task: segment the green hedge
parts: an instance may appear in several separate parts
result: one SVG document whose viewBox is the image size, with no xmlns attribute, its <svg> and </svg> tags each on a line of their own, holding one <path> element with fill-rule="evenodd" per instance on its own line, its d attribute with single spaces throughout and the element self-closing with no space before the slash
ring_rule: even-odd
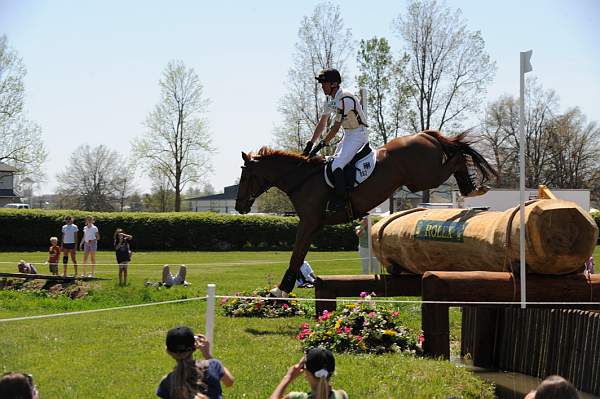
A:
<svg viewBox="0 0 600 399">
<path fill-rule="evenodd" d="M 140 250 L 291 250 L 294 243 L 298 219 L 293 217 L 234 215 L 189 212 L 175 213 L 99 213 L 90 213 L 95 217 L 101 236 L 98 249 L 112 249 L 113 233 L 118 226 L 134 236 L 134 249 Z M 81 232 L 84 225 L 84 219 L 88 212 L 74 211 L 22 210 L 0 209 L 0 247 L 4 250 L 14 249 L 43 250 L 49 246 L 49 236 L 56 236 L 60 239 L 64 216 L 68 214 L 72 215 Z M 357 248 L 357 241 L 352 224 L 334 226 L 326 226 L 315 238 L 312 248 L 316 250 L 352 250 Z"/>
</svg>

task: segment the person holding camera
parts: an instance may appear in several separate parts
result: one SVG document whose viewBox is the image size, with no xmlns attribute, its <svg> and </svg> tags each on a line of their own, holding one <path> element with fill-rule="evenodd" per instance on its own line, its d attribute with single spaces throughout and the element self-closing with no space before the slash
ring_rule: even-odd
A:
<svg viewBox="0 0 600 399">
<path fill-rule="evenodd" d="M 348 399 L 347 393 L 343 390 L 334 390 L 330 383 L 330 379 L 335 370 L 335 360 L 332 351 L 318 347 L 309 350 L 301 360 L 290 368 L 270 397 L 270 399 Z M 284 396 L 286 388 L 302 373 L 312 389 L 309 393 L 301 392 L 291 392 Z"/>
<path fill-rule="evenodd" d="M 226 367 L 217 359 L 212 358 L 209 343 L 205 336 L 200 334 L 196 336 L 190 328 L 185 326 L 179 326 L 168 331 L 166 339 L 166 351 L 176 362 L 175 369 L 162 379 L 156 392 L 157 396 L 164 399 L 201 399 L 205 398 L 214 399 L 222 399 L 222 393 L 221 382 L 228 387 L 232 386 L 234 382 L 234 377 Z M 205 360 L 194 360 L 193 353 L 199 349 Z"/>
</svg>

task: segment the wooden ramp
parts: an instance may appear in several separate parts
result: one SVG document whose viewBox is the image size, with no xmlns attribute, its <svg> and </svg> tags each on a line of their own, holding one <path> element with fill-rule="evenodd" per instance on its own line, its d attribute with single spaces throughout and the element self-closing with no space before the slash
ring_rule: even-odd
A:
<svg viewBox="0 0 600 399">
<path fill-rule="evenodd" d="M 33 279 L 39 280 L 60 281 L 67 281 L 71 282 L 78 281 L 86 281 L 107 280 L 111 280 L 110 278 L 90 277 L 79 277 L 69 276 L 65 277 L 60 275 L 31 274 L 23 273 L 0 273 L 0 277 L 12 278 Z"/>
</svg>

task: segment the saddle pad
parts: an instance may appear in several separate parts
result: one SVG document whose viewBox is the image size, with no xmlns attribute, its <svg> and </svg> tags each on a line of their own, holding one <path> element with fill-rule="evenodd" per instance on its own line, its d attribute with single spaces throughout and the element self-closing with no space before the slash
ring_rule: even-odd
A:
<svg viewBox="0 0 600 399">
<path fill-rule="evenodd" d="M 375 168 L 376 164 L 376 150 L 371 150 L 368 154 L 358 160 L 354 164 L 355 174 L 353 174 L 354 178 L 353 187 L 357 186 L 366 180 L 373 172 Z M 324 169 L 324 177 L 326 184 L 332 188 L 334 187 L 331 176 L 332 176 L 331 167 L 333 157 L 328 157 Z"/>
</svg>

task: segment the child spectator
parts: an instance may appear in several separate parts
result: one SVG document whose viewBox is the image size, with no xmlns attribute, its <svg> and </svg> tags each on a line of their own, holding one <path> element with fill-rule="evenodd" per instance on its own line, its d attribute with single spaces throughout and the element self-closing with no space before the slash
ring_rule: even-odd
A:
<svg viewBox="0 0 600 399">
<path fill-rule="evenodd" d="M 48 262 L 51 275 L 58 275 L 58 266 L 60 255 L 60 247 L 57 245 L 58 241 L 58 237 L 51 237 L 50 240 L 51 245 L 49 248 L 49 255 Z"/>
<path fill-rule="evenodd" d="M 24 260 L 20 260 L 19 264 L 18 265 L 18 270 L 20 273 L 31 274 L 38 274 L 38 272 L 34 265 L 30 263 L 25 262 Z"/>
<path fill-rule="evenodd" d="M 176 368 L 162 379 L 156 392 L 157 397 L 168 399 L 179 399 L 198 398 L 222 399 L 221 381 L 227 387 L 233 386 L 234 378 L 227 368 L 226 369 L 218 359 L 213 359 L 207 339 L 202 335 L 195 336 L 190 328 L 181 325 L 168 331 L 166 339 L 166 351 L 176 362 Z M 205 360 L 198 361 L 193 358 L 193 354 L 198 348 L 201 352 Z"/>
<path fill-rule="evenodd" d="M 0 398 L 23 399 L 39 399 L 37 388 L 33 382 L 33 377 L 29 374 L 17 373 L 13 372 L 9 372 L 2 375 L 0 379 Z"/>
<path fill-rule="evenodd" d="M 579 396 L 574 386 L 564 378 L 557 375 L 553 375 L 548 377 L 541 382 L 535 390 L 528 393 L 524 399 L 578 399 Z"/>
<path fill-rule="evenodd" d="M 335 360 L 332 352 L 326 349 L 318 348 L 314 348 L 309 350 L 305 356 L 296 364 L 291 367 L 270 397 L 270 399 L 325 399 L 329 398 L 334 399 L 348 399 L 347 393 L 342 390 L 333 390 L 329 381 L 335 369 Z M 311 393 L 297 392 L 291 392 L 284 396 L 285 389 L 303 372 L 305 377 L 311 388 Z"/>
<path fill-rule="evenodd" d="M 128 265 L 131 259 L 131 250 L 130 243 L 133 237 L 125 233 L 121 228 L 117 228 L 114 234 L 114 243 L 116 258 L 117 262 L 119 266 L 119 286 L 125 286 L 127 283 Z"/>
<path fill-rule="evenodd" d="M 61 251 L 63 254 L 63 273 L 64 277 L 67 277 L 67 269 L 68 257 L 70 253 L 74 268 L 74 276 L 77 276 L 77 271 L 76 248 L 79 228 L 74 224 L 74 219 L 69 215 L 64 217 L 65 224 L 62 229 Z"/>
<path fill-rule="evenodd" d="M 88 257 L 89 255 L 91 262 L 91 266 L 92 272 L 87 276 L 91 277 L 95 277 L 96 256 L 97 246 L 98 241 L 100 237 L 98 228 L 93 224 L 95 220 L 92 216 L 86 216 L 85 221 L 85 225 L 83 229 L 83 235 L 82 239 L 80 243 L 80 250 L 84 250 L 83 265 L 82 276 L 86 277 L 86 269 Z"/>
</svg>

